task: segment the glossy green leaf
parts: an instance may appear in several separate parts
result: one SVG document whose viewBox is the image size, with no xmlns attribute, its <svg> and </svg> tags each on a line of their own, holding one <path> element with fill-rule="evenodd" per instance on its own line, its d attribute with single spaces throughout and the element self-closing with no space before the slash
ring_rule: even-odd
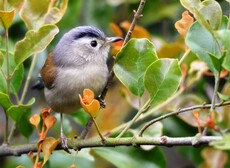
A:
<svg viewBox="0 0 230 168">
<path fill-rule="evenodd" d="M 149 40 L 145 39 L 131 39 L 118 54 L 115 63 L 114 67 L 114 71 L 119 80 L 135 95 L 139 97 L 143 95 L 144 91 L 144 84 L 143 77 L 144 79 L 144 74 L 148 66 L 153 62 L 158 59 L 156 53 L 155 49 L 153 45 Z"/>
<path fill-rule="evenodd" d="M 15 53 L 14 57 L 15 57 L 16 66 L 18 66 L 23 63 L 26 59 L 30 57 L 32 54 L 42 52 L 49 44 L 53 39 L 54 37 L 58 32 L 59 31 L 57 26 L 53 25 L 46 25 L 42 27 L 37 31 L 31 30 L 30 30 L 27 32 L 25 38 L 17 43 L 15 49 Z"/>
<path fill-rule="evenodd" d="M 6 111 L 14 104 L 12 104 L 8 95 L 4 93 L 0 92 L 0 104 L 4 110 L 5 111 Z"/>
<path fill-rule="evenodd" d="M 27 104 L 24 104 L 14 105 L 9 108 L 8 108 L 7 112 L 10 117 L 15 121 L 17 121 L 15 122 L 19 121 L 24 114 L 25 113 L 26 113 L 31 109 L 31 105 L 34 104 L 35 100 L 33 97 Z"/>
<path fill-rule="evenodd" d="M 1 68 L 4 61 L 4 56 L 2 52 L 0 50 L 0 68 Z"/>
<path fill-rule="evenodd" d="M 149 93 L 151 98 L 151 103 L 152 105 L 156 105 L 165 101 L 176 92 L 180 84 L 181 76 L 182 76 L 180 67 L 178 63 L 178 60 L 174 59 L 159 59 L 150 65 L 147 70 L 144 77 L 144 83 L 145 87 Z"/>
<path fill-rule="evenodd" d="M 166 167 L 166 163 L 165 158 L 160 148 L 155 148 L 149 151 L 142 150 L 141 148 L 123 147 L 117 147 L 115 148 L 96 148 L 94 149 L 95 153 L 106 160 L 110 162 L 117 167 L 122 168 L 136 168 L 145 167 L 158 168 L 162 168 Z"/>
<path fill-rule="evenodd" d="M 201 2 L 200 0 L 180 0 L 181 4 L 193 14 L 198 22 L 205 28 L 209 31 L 216 30 L 220 27 L 222 20 L 222 10 L 220 5 L 217 1 L 213 0 L 205 0 Z"/>
<path fill-rule="evenodd" d="M 22 18 L 26 25 L 28 29 L 34 29 L 36 30 L 46 24 L 55 24 L 60 21 L 60 20 L 63 16 L 64 15 L 68 4 L 68 0 L 63 0 L 59 2 L 47 0 L 26 0 L 24 4 L 20 13 L 21 18 Z"/>
<path fill-rule="evenodd" d="M 230 30 L 221 30 L 217 31 L 217 34 L 221 41 L 224 46 L 224 47 L 226 54 L 226 55 L 223 62 L 222 66 L 229 71 L 230 71 L 230 40 L 229 42 L 230 36 Z"/>
<path fill-rule="evenodd" d="M 14 10 L 10 11 L 1 11 L 0 9 L 0 24 L 5 30 L 9 28 L 12 23 L 14 16 Z"/>
<path fill-rule="evenodd" d="M 230 150 L 230 134 L 228 133 L 229 134 L 225 134 L 222 139 L 218 141 L 214 141 L 210 143 L 210 145 L 217 149 L 224 150 Z"/>
<path fill-rule="evenodd" d="M 10 74 L 13 74 L 10 84 L 10 93 L 17 93 L 19 90 L 21 86 L 23 78 L 24 78 L 24 69 L 23 65 L 16 67 L 14 60 L 14 55 L 11 53 L 9 53 L 9 70 Z M 0 92 L 2 92 L 6 93 L 7 89 L 7 85 L 6 80 L 3 74 L 3 72 L 6 76 L 7 72 L 7 65 L 6 61 L 4 61 L 2 67 L 2 71 L 0 71 Z M 4 60 L 6 60 L 6 52 L 3 50 L 1 50 L 2 54 L 3 52 Z"/>
<path fill-rule="evenodd" d="M 186 43 L 191 50 L 202 60 L 206 63 L 212 72 L 216 72 L 216 70 L 210 55 L 212 55 L 218 58 L 221 58 L 222 54 L 218 45 L 213 37 L 210 32 L 205 29 L 197 22 L 196 22 L 191 26 L 186 38 Z"/>
</svg>

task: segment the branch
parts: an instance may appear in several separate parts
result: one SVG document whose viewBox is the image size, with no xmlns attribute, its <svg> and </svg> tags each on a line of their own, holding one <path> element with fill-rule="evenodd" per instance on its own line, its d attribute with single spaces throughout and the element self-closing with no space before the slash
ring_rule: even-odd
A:
<svg viewBox="0 0 230 168">
<path fill-rule="evenodd" d="M 193 144 L 194 137 L 179 137 L 173 138 L 165 136 L 161 136 L 163 137 L 145 138 L 147 137 L 126 138 L 108 138 L 102 143 L 101 138 L 83 140 L 75 139 L 69 141 L 68 145 L 71 149 L 75 148 L 79 149 L 97 147 L 106 147 L 127 146 L 134 146 L 136 147 L 140 145 L 154 145 L 171 147 L 172 146 L 192 146 Z M 22 154 L 28 154 L 30 151 L 35 152 L 37 151 L 37 144 L 24 144 L 26 145 L 21 145 L 9 146 L 5 145 L 0 147 L 0 157 L 3 156 L 19 156 Z M 204 136 L 200 138 L 199 145 L 207 145 L 210 143 L 209 142 L 221 140 L 223 138 L 219 136 Z M 55 150 L 59 150 L 63 148 L 59 145 Z"/>
<path fill-rule="evenodd" d="M 153 124 L 164 119 L 174 115 L 178 115 L 178 114 L 186 112 L 191 111 L 198 109 L 204 109 L 211 108 L 213 105 L 211 104 L 205 104 L 201 105 L 198 105 L 185 108 L 181 109 L 179 109 L 176 111 L 169 113 L 166 114 L 154 119 L 150 121 L 142 128 L 138 134 L 138 136 L 142 136 L 142 135 L 147 128 Z M 228 102 L 223 102 L 216 104 L 214 104 L 214 109 L 215 107 L 219 107 L 223 106 L 230 105 L 230 101 L 226 101 Z"/>
</svg>

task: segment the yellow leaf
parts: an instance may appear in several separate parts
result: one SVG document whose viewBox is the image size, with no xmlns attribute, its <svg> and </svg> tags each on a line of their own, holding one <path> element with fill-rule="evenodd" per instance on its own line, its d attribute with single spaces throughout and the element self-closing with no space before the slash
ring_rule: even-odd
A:
<svg viewBox="0 0 230 168">
<path fill-rule="evenodd" d="M 4 11 L 0 10 L 0 23 L 3 27 L 5 30 L 9 28 L 12 23 L 14 16 L 14 10 L 10 11 Z"/>
<path fill-rule="evenodd" d="M 37 114 L 33 114 L 35 115 L 31 116 L 29 120 L 31 124 L 35 126 L 36 128 L 40 122 L 40 116 Z"/>
<path fill-rule="evenodd" d="M 41 146 L 43 153 L 44 156 L 43 167 L 44 165 L 48 160 L 52 152 L 60 142 L 60 139 L 56 139 L 52 137 L 47 137 L 49 138 L 44 139 L 44 141 L 43 141 Z"/>
</svg>

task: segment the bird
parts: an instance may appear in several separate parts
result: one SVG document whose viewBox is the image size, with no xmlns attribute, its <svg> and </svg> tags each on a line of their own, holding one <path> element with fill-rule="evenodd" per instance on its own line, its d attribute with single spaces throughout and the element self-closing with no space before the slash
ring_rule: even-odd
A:
<svg viewBox="0 0 230 168">
<path fill-rule="evenodd" d="M 85 88 L 91 89 L 94 93 L 97 98 L 101 93 L 106 85 L 109 74 L 108 66 L 107 65 L 107 61 L 110 49 L 111 43 L 117 42 L 123 39 L 120 37 L 107 37 L 104 32 L 97 28 L 92 26 L 78 26 L 65 33 L 59 41 L 52 52 L 47 56 L 45 63 L 42 68 L 40 74 L 41 74 L 40 81 L 42 81 L 44 85 L 44 93 L 46 101 L 50 108 L 55 112 L 60 113 L 61 125 L 60 133 L 61 143 L 63 148 L 68 150 L 67 139 L 63 131 L 62 118 L 62 114 L 71 114 L 75 112 L 81 108 L 79 97 L 78 95 L 82 93 Z"/>
</svg>

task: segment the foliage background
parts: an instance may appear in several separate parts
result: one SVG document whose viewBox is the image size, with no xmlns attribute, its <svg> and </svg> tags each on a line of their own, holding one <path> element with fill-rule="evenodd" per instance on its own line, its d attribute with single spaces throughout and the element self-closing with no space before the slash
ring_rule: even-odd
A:
<svg viewBox="0 0 230 168">
<path fill-rule="evenodd" d="M 40 54 L 33 75 L 31 86 L 36 82 L 38 74 L 45 60 L 46 56 L 54 47 L 57 42 L 64 33 L 75 26 L 84 25 L 93 25 L 105 31 L 107 35 L 114 35 L 109 27 L 110 22 L 114 22 L 118 25 L 125 20 L 131 21 L 133 16 L 133 9 L 137 8 L 139 1 L 135 0 L 70 0 L 68 6 L 66 13 L 62 20 L 57 24 L 60 31 L 59 33 L 45 51 Z M 175 147 L 171 148 L 163 147 L 158 147 L 153 150 L 147 151 L 139 151 L 134 148 L 127 149 L 118 147 L 114 150 L 104 149 L 100 149 L 90 152 L 96 159 L 89 155 L 89 150 L 83 149 L 78 155 L 76 162 L 78 167 L 101 167 L 105 168 L 114 167 L 110 162 L 114 163 L 118 166 L 116 162 L 125 154 L 126 158 L 123 163 L 136 162 L 133 158 L 137 157 L 140 165 L 156 160 L 156 167 L 161 167 L 165 165 L 164 159 L 166 159 L 167 167 L 191 167 L 204 166 L 208 159 L 207 153 L 211 153 L 208 148 L 204 147 L 199 148 L 189 147 Z M 183 8 L 178 0 L 147 0 L 143 13 L 143 17 L 138 21 L 138 25 L 144 27 L 150 35 L 160 57 L 180 58 L 183 53 L 184 46 L 174 26 L 175 22 L 180 19 Z M 103 131 L 107 131 L 123 123 L 124 120 L 128 120 L 132 118 L 136 112 L 134 99 L 124 95 L 130 95 L 117 79 L 115 79 L 106 98 L 107 108 L 101 111 L 97 121 Z M 194 136 L 197 132 L 197 128 L 190 124 L 194 121 L 175 116 L 162 121 L 164 127 L 162 134 L 175 137 L 190 136 Z M 213 84 L 213 77 L 201 77 L 199 81 L 193 85 L 187 93 L 181 96 L 181 99 L 193 99 L 192 105 L 196 101 L 201 104 L 204 102 L 210 102 Z M 9 30 L 10 44 L 10 51 L 13 51 L 14 45 L 18 40 L 22 39 L 27 31 L 27 29 L 19 16 L 16 16 Z M 70 155 L 59 151 L 55 151 L 46 167 L 67 167 L 74 161 L 74 154 Z M 0 162 L 4 167 L 9 168 L 22 164 L 30 168 L 30 159 L 25 155 L 18 157 L 14 157 L 0 158 Z M 65 124 L 64 128 L 69 137 L 72 137 L 82 129 L 79 125 L 79 116 L 66 116 Z M 41 108 L 46 106 L 42 91 L 39 91 L 30 89 L 26 98 L 25 103 L 33 97 L 36 97 L 36 102 L 33 106 L 33 113 L 39 113 Z M 21 144 L 31 142 L 36 142 L 37 138 L 35 133 L 27 140 L 16 131 L 12 140 L 11 144 Z M 4 131 L 4 120 L 3 113 L 0 113 L 0 137 L 2 142 Z M 221 5 L 224 14 L 229 15 L 229 4 L 223 0 L 218 1 Z M 59 124 L 58 122 L 52 131 L 51 136 L 59 136 Z M 31 63 L 31 58 L 24 63 L 25 69 L 25 76 L 27 76 L 29 67 Z M 221 152 L 219 156 L 229 157 L 229 152 Z M 221 87 L 227 87 L 226 80 L 221 80 Z M 82 115 L 83 119 L 80 123 L 85 124 L 87 116 Z M 1 40 L 1 47 L 4 48 L 4 40 Z M 194 59 L 192 55 L 187 61 L 189 62 Z M 91 131 L 89 135 L 95 135 L 95 131 Z M 167 111 L 167 107 L 164 112 L 159 112 L 156 116 Z M 0 33 L 4 35 L 3 29 L 0 29 Z M 228 168 L 229 161 L 224 165 Z M 184 102 L 185 106 L 190 104 L 188 102 Z M 134 156 L 139 152 L 139 156 Z M 127 100 L 131 99 L 131 103 Z"/>
</svg>

